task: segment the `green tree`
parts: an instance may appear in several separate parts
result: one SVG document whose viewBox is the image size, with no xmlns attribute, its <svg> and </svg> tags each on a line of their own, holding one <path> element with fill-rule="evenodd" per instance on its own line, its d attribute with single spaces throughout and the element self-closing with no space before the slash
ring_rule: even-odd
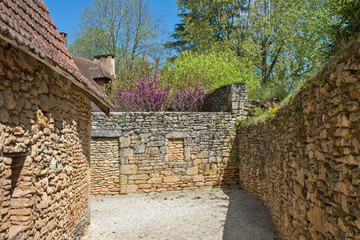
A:
<svg viewBox="0 0 360 240">
<path fill-rule="evenodd" d="M 182 20 L 174 35 L 175 41 L 166 45 L 170 47 L 176 47 L 181 50 L 188 49 L 195 51 L 204 51 L 212 45 L 220 45 L 224 48 L 230 49 L 236 53 L 237 57 L 253 62 L 256 67 L 256 71 L 263 87 L 269 88 L 273 92 L 282 97 L 293 90 L 299 84 L 310 77 L 312 73 L 319 69 L 324 60 L 322 52 L 324 45 L 328 43 L 329 38 L 326 32 L 327 27 L 330 23 L 330 11 L 326 1 L 298 0 L 289 1 L 285 0 L 227 0 L 223 1 L 215 0 L 177 0 Z"/>
<path fill-rule="evenodd" d="M 246 83 L 248 90 L 251 96 L 255 92 L 259 85 L 259 82 L 256 78 L 255 67 L 253 63 L 237 57 L 235 52 L 228 50 L 220 50 L 214 47 L 205 52 L 197 52 L 185 51 L 178 56 L 173 62 L 168 62 L 162 70 L 161 77 L 163 82 L 170 83 L 170 86 L 174 89 L 185 89 L 189 87 L 195 87 L 197 82 L 209 89 L 213 90 L 221 86 L 233 83 L 241 82 Z"/>
<path fill-rule="evenodd" d="M 359 36 L 360 30 L 360 0 L 341 0 L 343 1 L 332 0 L 331 3 L 332 3 L 331 8 L 333 12 L 334 18 L 337 21 L 329 27 L 329 32 L 332 38 L 332 40 L 328 46 L 327 52 L 329 57 L 333 56 L 342 49 L 347 46 L 347 44 Z"/>
<path fill-rule="evenodd" d="M 148 0 L 92 0 L 91 6 L 83 7 L 79 25 L 79 30 L 74 41 L 68 49 L 74 54 L 90 59 L 95 55 L 112 53 L 116 55 L 116 70 L 119 77 L 123 76 L 125 72 L 130 71 L 134 68 L 145 58 L 151 59 L 154 58 L 163 52 L 162 43 L 158 41 L 161 34 L 163 21 L 162 17 L 155 17 L 152 12 L 151 7 Z"/>
</svg>

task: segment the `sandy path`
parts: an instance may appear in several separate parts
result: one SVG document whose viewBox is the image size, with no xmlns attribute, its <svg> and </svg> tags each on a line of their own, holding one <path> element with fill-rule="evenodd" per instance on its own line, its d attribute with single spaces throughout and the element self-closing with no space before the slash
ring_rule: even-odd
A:
<svg viewBox="0 0 360 240">
<path fill-rule="evenodd" d="M 92 197 L 91 202 L 91 225 L 88 232 L 82 240 L 148 239 L 166 240 L 195 239 L 245 239 L 258 240 L 279 239 L 277 232 L 267 211 L 261 202 L 252 197 L 242 190 L 203 189 L 205 190 L 181 191 L 168 192 L 162 193 L 121 195 L 109 197 Z"/>
</svg>

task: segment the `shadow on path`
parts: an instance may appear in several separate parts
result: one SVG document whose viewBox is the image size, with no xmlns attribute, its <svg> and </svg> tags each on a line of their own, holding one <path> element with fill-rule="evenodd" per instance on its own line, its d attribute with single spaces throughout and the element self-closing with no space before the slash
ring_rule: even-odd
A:
<svg viewBox="0 0 360 240">
<path fill-rule="evenodd" d="M 222 189 L 229 198 L 229 202 L 228 209 L 223 232 L 223 240 L 233 240 L 237 239 L 246 240 L 280 240 L 279 236 L 271 217 L 266 208 L 261 202 L 261 201 L 253 197 L 247 192 L 245 190 L 237 189 L 228 189 Z"/>
<path fill-rule="evenodd" d="M 238 141 L 238 134 L 237 134 L 231 149 L 230 158 L 224 172 L 224 176 L 222 181 L 221 188 L 228 197 L 229 202 L 227 212 L 223 233 L 223 240 L 280 240 L 278 232 L 266 207 L 265 207 L 261 201 L 250 195 L 247 191 L 240 189 L 239 179 L 238 156 L 238 150 L 239 146 Z"/>
</svg>

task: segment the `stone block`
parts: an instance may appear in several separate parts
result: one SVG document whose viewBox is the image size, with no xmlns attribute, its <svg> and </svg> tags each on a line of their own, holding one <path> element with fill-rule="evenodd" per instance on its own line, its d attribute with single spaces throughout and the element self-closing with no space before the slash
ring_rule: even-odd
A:
<svg viewBox="0 0 360 240">
<path fill-rule="evenodd" d="M 153 142 L 149 142 L 148 145 L 148 146 L 155 147 L 160 147 L 164 145 L 164 141 L 151 141 Z"/>
<path fill-rule="evenodd" d="M 355 223 L 355 225 L 360 231 L 360 220 L 355 220 L 354 225 Z"/>
<path fill-rule="evenodd" d="M 325 210 L 317 206 L 314 206 L 310 208 L 308 212 L 308 218 L 311 224 L 314 226 L 315 230 L 319 232 L 324 234 L 325 232 L 325 226 L 326 220 L 325 216 L 326 212 Z"/>
<path fill-rule="evenodd" d="M 154 178 L 150 178 L 147 182 L 149 183 L 160 184 L 162 182 L 163 178 L 161 177 L 152 177 Z"/>
<path fill-rule="evenodd" d="M 128 184 L 130 185 L 120 185 L 120 194 L 124 194 L 136 192 L 139 189 L 138 185 L 132 184 Z"/>
<path fill-rule="evenodd" d="M 160 150 L 159 147 L 149 147 L 147 151 L 148 154 L 151 155 L 156 155 L 160 154 Z"/>
<path fill-rule="evenodd" d="M 209 174 L 212 175 L 216 175 L 218 173 L 218 169 L 217 164 L 211 164 L 211 166 Z"/>
<path fill-rule="evenodd" d="M 120 137 L 119 139 L 120 145 L 121 148 L 128 147 L 130 147 L 131 143 L 131 139 L 129 138 L 124 137 Z"/>
<path fill-rule="evenodd" d="M 208 164 L 200 164 L 199 167 L 199 173 L 205 175 L 209 175 L 210 173 L 210 165 Z"/>
<path fill-rule="evenodd" d="M 165 138 L 185 138 L 189 135 L 187 133 L 183 132 L 172 132 L 167 134 L 166 133 Z"/>
<path fill-rule="evenodd" d="M 41 94 L 39 100 L 40 98 L 39 103 L 39 107 L 42 109 L 40 110 L 46 111 L 46 112 L 50 110 L 50 104 L 48 95 L 44 94 Z"/>
<path fill-rule="evenodd" d="M 134 175 L 128 176 L 128 179 L 131 180 L 145 180 L 149 179 L 149 175 L 147 174 L 138 174 Z"/>
<path fill-rule="evenodd" d="M 132 157 L 134 154 L 134 150 L 131 148 L 123 148 L 122 151 L 122 156 L 127 157 Z"/>
<path fill-rule="evenodd" d="M 304 183 L 305 179 L 304 170 L 303 168 L 299 168 L 298 170 L 297 168 L 297 173 L 296 178 L 299 184 L 304 187 L 305 181 Z"/>
<path fill-rule="evenodd" d="M 12 110 L 15 109 L 16 105 L 16 101 L 14 97 L 13 92 L 11 88 L 6 88 L 4 92 L 3 91 L 5 106 L 8 110 Z"/>
<path fill-rule="evenodd" d="M 0 122 L 4 123 L 8 123 L 10 121 L 10 117 L 7 110 L 3 109 L 0 109 Z"/>
<path fill-rule="evenodd" d="M 186 175 L 194 175 L 198 174 L 198 166 L 193 166 L 195 167 L 190 167 L 190 168 L 186 170 Z"/>
<path fill-rule="evenodd" d="M 120 168 L 120 174 L 129 175 L 136 174 L 138 173 L 138 169 L 137 165 L 121 165 Z"/>
<path fill-rule="evenodd" d="M 139 184 L 139 189 L 149 189 L 153 186 L 151 184 Z"/>
<path fill-rule="evenodd" d="M 201 151 L 199 155 L 199 158 L 204 159 L 209 157 L 209 152 L 207 151 Z"/>
<path fill-rule="evenodd" d="M 190 176 L 181 176 L 181 181 L 184 182 L 188 182 L 192 180 L 192 177 Z"/>
<path fill-rule="evenodd" d="M 205 177 L 202 175 L 194 175 L 193 177 L 193 181 L 196 182 L 201 182 L 205 181 Z"/>
<path fill-rule="evenodd" d="M 138 189 L 138 185 L 130 184 L 132 185 L 126 185 L 125 190 L 124 194 L 125 193 L 132 193 L 137 191 Z"/>
<path fill-rule="evenodd" d="M 19 209 L 11 209 L 9 212 L 10 215 L 25 216 L 29 216 L 31 213 L 31 209 L 25 208 L 21 208 Z"/>
<path fill-rule="evenodd" d="M 203 187 L 205 185 L 204 182 L 197 182 L 196 181 L 195 186 L 199 187 Z"/>
<path fill-rule="evenodd" d="M 174 183 L 180 180 L 179 177 L 175 176 L 167 176 L 169 177 L 164 177 L 163 180 L 164 183 Z"/>
</svg>

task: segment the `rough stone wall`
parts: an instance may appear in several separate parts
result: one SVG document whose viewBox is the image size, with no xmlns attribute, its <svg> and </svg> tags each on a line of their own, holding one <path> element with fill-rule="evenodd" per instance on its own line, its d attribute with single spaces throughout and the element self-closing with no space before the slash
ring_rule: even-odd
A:
<svg viewBox="0 0 360 240">
<path fill-rule="evenodd" d="M 89 190 L 89 178 L 90 130 L 91 126 L 90 117 L 90 102 L 69 81 L 29 55 L 0 40 L 0 210 L 0 239 L 68 239 L 80 235 L 89 222 L 88 202 Z"/>
<path fill-rule="evenodd" d="M 91 173 L 90 178 L 92 183 L 96 182 L 98 184 L 91 184 L 91 195 L 114 195 L 119 194 L 120 190 L 119 180 L 120 176 L 120 168 L 119 163 L 120 159 L 119 154 L 119 138 L 96 138 L 91 140 Z"/>
<path fill-rule="evenodd" d="M 263 200 L 268 208 L 281 235 L 282 239 L 360 239 L 360 62 L 360 41 L 358 40 L 326 67 L 312 80 L 308 83 L 285 105 L 280 109 L 272 120 L 264 124 L 243 126 L 238 129 L 237 136 L 239 143 L 239 174 L 241 187 Z"/>
<path fill-rule="evenodd" d="M 242 116 L 247 114 L 244 111 L 244 107 L 248 100 L 247 101 L 246 85 L 243 83 L 235 83 L 223 86 L 222 86 L 215 90 L 204 99 L 203 107 L 200 111 L 207 112 L 231 112 L 232 114 Z"/>
<path fill-rule="evenodd" d="M 237 166 L 236 155 L 230 155 L 234 143 L 235 133 L 235 119 L 231 113 L 176 113 L 172 112 L 160 113 L 112 113 L 108 118 L 104 114 L 92 113 L 92 131 L 91 194 L 100 195 L 123 194 L 131 192 L 146 192 L 201 188 L 225 185 L 233 186 L 238 184 Z M 108 151 L 108 155 L 103 154 Z"/>
</svg>

